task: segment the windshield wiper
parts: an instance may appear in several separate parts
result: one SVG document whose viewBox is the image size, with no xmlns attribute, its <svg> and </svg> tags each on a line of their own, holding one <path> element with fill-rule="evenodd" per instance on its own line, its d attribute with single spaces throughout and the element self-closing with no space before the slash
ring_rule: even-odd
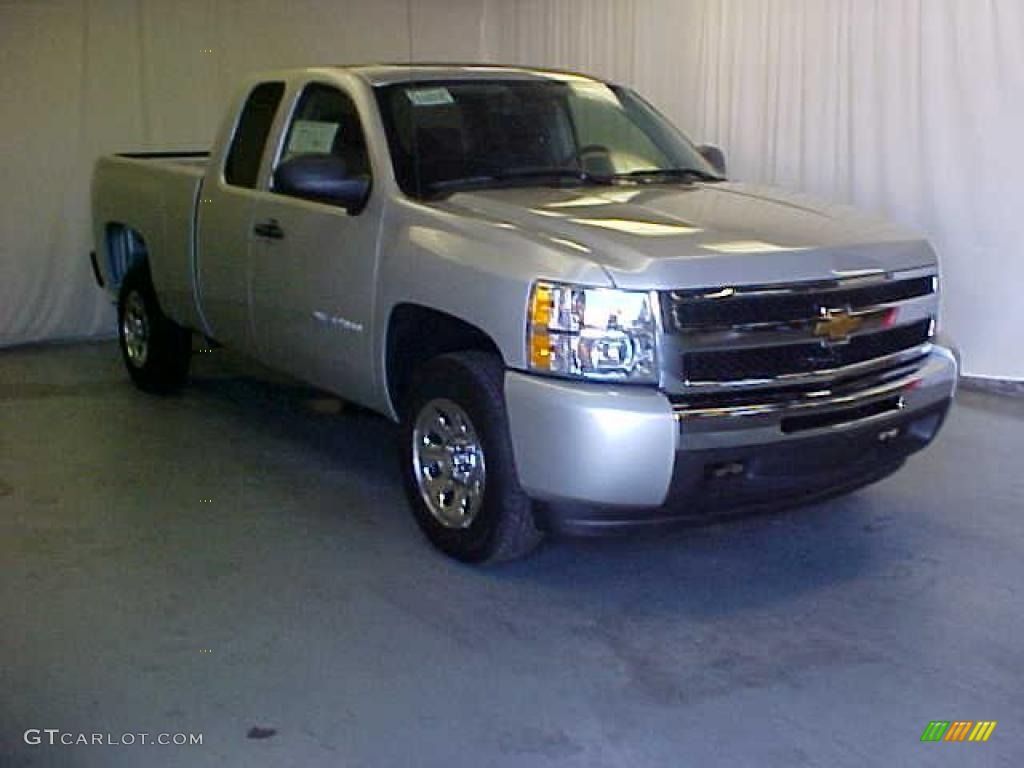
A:
<svg viewBox="0 0 1024 768">
<path fill-rule="evenodd" d="M 502 170 L 467 177 L 435 181 L 427 187 L 433 193 L 452 192 L 462 188 L 501 186 L 505 184 L 520 182 L 565 181 L 577 181 L 583 184 L 594 184 L 609 185 L 613 183 L 612 178 L 607 176 L 597 176 L 580 169 L 568 168 L 552 168 L 533 167 L 525 168 Z"/>
<path fill-rule="evenodd" d="M 539 180 L 546 178 L 555 179 L 578 180 L 583 183 L 610 184 L 612 178 L 605 176 L 597 176 L 579 168 L 554 168 L 533 167 L 527 168 L 510 169 L 498 171 L 493 174 L 495 179 L 500 180 L 533 179 Z"/>
<path fill-rule="evenodd" d="M 438 192 L 453 191 L 463 187 L 484 186 L 495 183 L 496 177 L 489 175 L 477 175 L 473 176 L 433 181 L 425 185 L 430 192 Z"/>
<path fill-rule="evenodd" d="M 668 178 L 673 179 L 697 179 L 702 181 L 715 182 L 724 181 L 724 177 L 695 168 L 652 168 L 648 169 L 641 169 L 625 173 L 615 174 L 613 178 L 618 179 Z"/>
</svg>

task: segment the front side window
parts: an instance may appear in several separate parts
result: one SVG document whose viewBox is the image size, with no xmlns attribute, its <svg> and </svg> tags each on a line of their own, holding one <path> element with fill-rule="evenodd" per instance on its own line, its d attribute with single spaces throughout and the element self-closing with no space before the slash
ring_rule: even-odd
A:
<svg viewBox="0 0 1024 768">
<path fill-rule="evenodd" d="M 627 89 L 588 80 L 510 80 L 493 81 L 463 80 L 397 83 L 377 88 L 377 96 L 398 181 L 406 193 L 419 198 L 460 188 L 552 183 L 624 183 L 641 180 L 697 177 L 712 180 L 719 177 L 688 140 L 652 108 Z"/>
<path fill-rule="evenodd" d="M 370 178 L 370 164 L 365 137 L 355 104 L 349 96 L 335 87 L 318 83 L 312 83 L 306 87 L 300 98 L 288 128 L 278 165 L 299 156 L 308 155 L 332 155 L 344 161 L 346 175 L 350 178 Z"/>
<path fill-rule="evenodd" d="M 225 181 L 231 185 L 255 189 L 264 148 L 278 107 L 285 91 L 284 82 L 268 82 L 256 86 L 250 94 L 242 110 L 225 163 L 224 172 Z"/>
</svg>

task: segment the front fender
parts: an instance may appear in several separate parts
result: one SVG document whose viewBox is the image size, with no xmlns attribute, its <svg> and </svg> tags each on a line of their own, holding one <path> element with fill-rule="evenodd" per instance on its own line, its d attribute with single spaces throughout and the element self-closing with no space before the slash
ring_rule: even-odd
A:
<svg viewBox="0 0 1024 768">
<path fill-rule="evenodd" d="M 394 306 L 404 303 L 416 304 L 449 314 L 477 328 L 492 340 L 509 368 L 526 369 L 525 330 L 530 288 L 535 279 L 546 279 L 609 287 L 613 286 L 604 268 L 574 253 L 541 243 L 539 239 L 508 224 L 466 217 L 415 203 L 396 205 L 384 223 L 381 250 L 380 296 L 377 304 L 378 340 L 386 339 L 388 319 Z M 385 352 L 382 341 L 378 359 L 383 369 Z"/>
</svg>

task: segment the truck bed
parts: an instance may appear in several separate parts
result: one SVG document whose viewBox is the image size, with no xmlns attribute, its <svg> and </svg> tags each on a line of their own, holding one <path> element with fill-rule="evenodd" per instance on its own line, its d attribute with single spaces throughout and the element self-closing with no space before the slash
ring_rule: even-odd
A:
<svg viewBox="0 0 1024 768">
<path fill-rule="evenodd" d="M 139 152 L 103 156 L 97 163 L 92 186 L 93 222 L 115 222 L 94 233 L 96 243 L 112 243 L 111 228 L 126 227 L 140 234 L 152 275 L 164 312 L 180 324 L 197 327 L 194 263 L 195 216 L 203 177 L 209 158 L 208 152 Z M 107 289 L 115 295 L 125 272 L 131 265 L 132 255 L 120 247 L 97 248 L 97 264 Z"/>
</svg>

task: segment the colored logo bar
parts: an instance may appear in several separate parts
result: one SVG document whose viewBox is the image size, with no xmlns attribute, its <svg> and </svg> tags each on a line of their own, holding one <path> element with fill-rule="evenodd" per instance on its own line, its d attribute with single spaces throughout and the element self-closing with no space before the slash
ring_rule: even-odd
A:
<svg viewBox="0 0 1024 768">
<path fill-rule="evenodd" d="M 945 741 L 988 741 L 998 721 L 931 721 L 926 728 L 920 739 L 922 742 Z"/>
</svg>

